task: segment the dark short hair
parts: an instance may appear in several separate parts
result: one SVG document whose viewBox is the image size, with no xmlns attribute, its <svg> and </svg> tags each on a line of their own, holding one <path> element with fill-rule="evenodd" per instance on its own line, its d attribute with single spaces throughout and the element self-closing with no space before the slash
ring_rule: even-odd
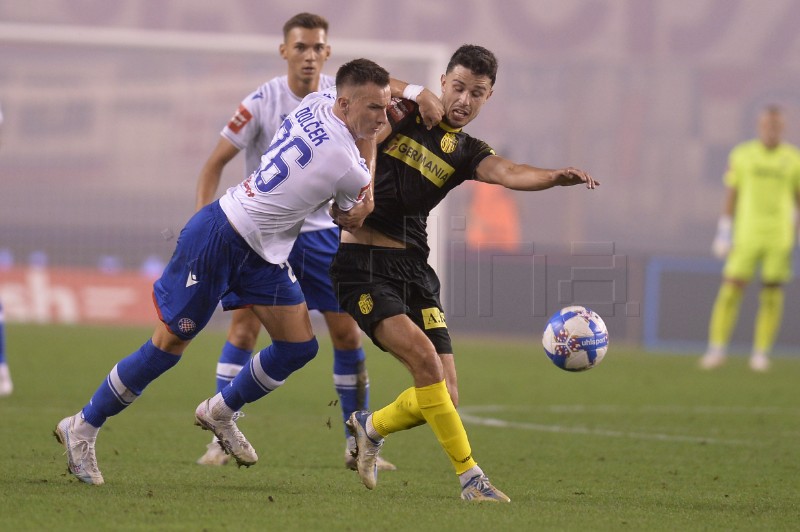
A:
<svg viewBox="0 0 800 532">
<path fill-rule="evenodd" d="M 284 40 L 290 31 L 294 28 L 298 27 L 308 29 L 323 29 L 327 35 L 328 29 L 328 21 L 322 16 L 310 13 L 304 12 L 295 15 L 286 22 L 283 27 Z"/>
<path fill-rule="evenodd" d="M 468 69 L 475 75 L 483 75 L 490 78 L 492 85 L 495 85 L 498 66 L 498 62 L 496 56 L 486 48 L 476 45 L 465 44 L 458 48 L 451 58 L 445 73 L 450 73 L 457 66 L 462 66 Z"/>
<path fill-rule="evenodd" d="M 344 86 L 364 85 L 368 83 L 373 83 L 381 87 L 389 85 L 390 77 L 388 71 L 372 61 L 364 58 L 360 58 L 351 61 L 341 66 L 337 72 L 336 77 L 336 86 L 338 91 Z"/>
</svg>

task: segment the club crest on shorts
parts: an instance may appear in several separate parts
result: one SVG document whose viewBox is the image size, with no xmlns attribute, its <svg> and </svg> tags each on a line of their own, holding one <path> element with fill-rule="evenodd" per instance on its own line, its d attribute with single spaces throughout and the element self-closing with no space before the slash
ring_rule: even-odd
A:
<svg viewBox="0 0 800 532">
<path fill-rule="evenodd" d="M 187 334 L 194 332 L 196 328 L 196 323 L 192 320 L 188 318 L 181 318 L 178 322 L 178 328 L 182 333 Z"/>
<path fill-rule="evenodd" d="M 361 313 L 365 315 L 370 313 L 374 307 L 374 303 L 369 293 L 361 295 L 359 299 L 358 304 Z"/>
</svg>

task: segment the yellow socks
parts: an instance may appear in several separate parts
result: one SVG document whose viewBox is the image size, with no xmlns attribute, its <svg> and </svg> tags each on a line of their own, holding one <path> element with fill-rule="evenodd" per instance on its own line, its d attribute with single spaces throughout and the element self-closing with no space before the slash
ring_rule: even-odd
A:
<svg viewBox="0 0 800 532">
<path fill-rule="evenodd" d="M 407 389 L 400 394 L 395 401 L 383 408 L 372 413 L 372 424 L 377 433 L 383 437 L 395 432 L 409 429 L 424 424 L 425 420 L 417 402 L 416 389 L 412 387 Z"/>
<path fill-rule="evenodd" d="M 477 465 L 471 455 L 471 450 L 465 429 L 448 393 L 444 379 L 441 382 L 421 388 L 416 388 L 416 395 L 420 410 L 425 420 L 431 427 L 434 433 L 450 459 L 455 469 L 456 474 L 460 474 Z"/>
<path fill-rule="evenodd" d="M 420 388 L 410 388 L 401 393 L 395 401 L 372 414 L 372 423 L 376 431 L 382 436 L 417 426 L 427 422 L 450 459 L 457 474 L 461 474 L 477 465 L 471 454 L 471 450 L 465 429 L 448 393 L 444 379 L 438 383 Z"/>
<path fill-rule="evenodd" d="M 784 304 L 784 295 L 782 287 L 766 287 L 761 289 L 759 298 L 760 302 L 755 324 L 754 346 L 754 352 L 762 353 L 766 354 L 770 351 L 774 343 L 778 333 L 782 319 Z"/>
<path fill-rule="evenodd" d="M 725 281 L 721 286 L 713 308 L 709 328 L 709 344 L 713 346 L 726 346 L 729 342 L 732 331 L 737 321 L 743 295 L 743 289 L 734 284 Z"/>
</svg>

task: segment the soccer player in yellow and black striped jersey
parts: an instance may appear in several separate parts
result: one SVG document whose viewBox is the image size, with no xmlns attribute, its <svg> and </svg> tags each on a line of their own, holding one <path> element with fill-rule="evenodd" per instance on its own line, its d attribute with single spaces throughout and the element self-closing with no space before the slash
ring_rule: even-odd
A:
<svg viewBox="0 0 800 532">
<path fill-rule="evenodd" d="M 759 138 L 737 145 L 730 154 L 728 170 L 724 177 L 727 192 L 723 212 L 718 224 L 718 231 L 712 246 L 713 253 L 720 258 L 727 257 L 723 271 L 723 281 L 714 305 L 709 326 L 709 347 L 699 364 L 705 369 L 713 369 L 724 363 L 731 334 L 736 323 L 745 287 L 753 277 L 759 265 L 762 284 L 752 352 L 749 363 L 752 371 L 767 371 L 771 362 L 768 357 L 779 330 L 783 312 L 783 286 L 792 276 L 791 256 L 795 241 L 796 207 L 800 202 L 800 151 L 793 145 L 783 142 L 784 118 L 780 108 L 771 105 L 761 112 L 758 124 Z"/>
<path fill-rule="evenodd" d="M 340 246 L 330 270 L 341 306 L 350 313 L 377 346 L 398 358 L 410 372 L 415 383 L 390 404 L 372 413 L 365 411 L 353 413 L 348 423 L 357 439 L 357 468 L 365 486 L 373 490 L 378 480 L 374 461 L 386 435 L 428 423 L 460 478 L 462 499 L 509 502 L 510 498 L 494 487 L 474 460 L 465 429 L 456 410 L 458 391 L 453 351 L 440 298 L 439 278 L 428 264 L 427 216 L 450 190 L 469 179 L 517 190 L 534 191 L 581 184 L 592 190 L 598 184 L 590 175 L 576 168 L 549 170 L 514 163 L 497 155 L 487 144 L 467 134 L 461 129 L 475 118 L 492 93 L 498 65 L 494 54 L 480 46 L 464 45 L 454 53 L 441 80 L 444 121 L 430 129 L 422 123 L 413 100 L 423 87 L 409 86 L 402 91 L 406 99 L 392 101 L 387 113 L 391 131 L 380 132 L 385 140 L 378 148 L 374 187 L 374 209 L 360 229 L 342 233 Z"/>
</svg>

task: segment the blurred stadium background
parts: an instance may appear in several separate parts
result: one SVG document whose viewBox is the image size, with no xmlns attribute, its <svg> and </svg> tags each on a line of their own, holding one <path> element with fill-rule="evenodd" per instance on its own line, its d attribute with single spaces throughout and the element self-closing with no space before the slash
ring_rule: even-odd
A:
<svg viewBox="0 0 800 532">
<path fill-rule="evenodd" d="M 500 70 L 493 98 L 467 130 L 509 158 L 543 167 L 576 166 L 587 169 L 604 184 L 594 192 L 568 188 L 527 195 L 469 183 L 456 191 L 432 221 L 438 244 L 434 260 L 443 274 L 448 322 L 455 333 L 518 335 L 537 339 L 549 314 L 568 304 L 587 304 L 606 318 L 613 341 L 661 349 L 701 351 L 722 264 L 710 258 L 709 249 L 722 199 L 722 175 L 731 146 L 754 135 L 755 114 L 766 103 L 779 103 L 789 115 L 787 140 L 800 144 L 800 4 L 794 0 L 549 0 L 358 2 L 228 0 L 224 2 L 185 0 L 36 0 L 0 3 L 0 101 L 5 119 L 0 150 L 0 297 L 10 322 L 142 324 L 154 319 L 148 286 L 170 255 L 178 232 L 193 211 L 196 176 L 238 102 L 259 84 L 286 71 L 277 51 L 282 23 L 298 11 L 314 11 L 328 17 L 333 55 L 326 72 L 333 74 L 340 63 L 361 55 L 377 60 L 396 76 L 434 88 L 452 50 L 466 42 L 484 45 L 499 55 Z M 790 322 L 800 311 L 797 282 L 788 287 L 786 317 L 777 349 L 787 355 L 800 343 L 800 330 Z M 749 291 L 734 339 L 746 349 L 752 333 L 755 288 Z M 243 156 L 226 169 L 225 186 L 242 178 Z"/>
</svg>

